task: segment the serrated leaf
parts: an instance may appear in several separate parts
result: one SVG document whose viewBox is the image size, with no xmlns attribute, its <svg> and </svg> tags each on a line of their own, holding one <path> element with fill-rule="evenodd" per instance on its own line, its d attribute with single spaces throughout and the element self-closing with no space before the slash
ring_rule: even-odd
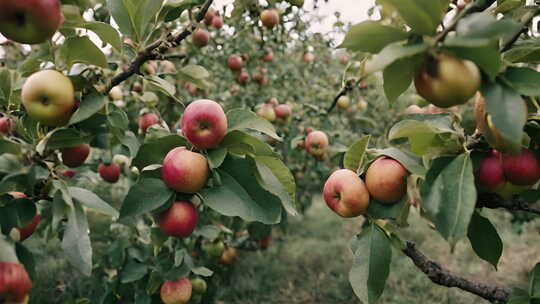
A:
<svg viewBox="0 0 540 304">
<path fill-rule="evenodd" d="M 495 228 L 488 218 L 484 217 L 475 210 L 471 219 L 468 230 L 468 237 L 473 249 L 478 256 L 479 257 L 493 265 L 496 269 L 503 250 L 503 244 Z"/>
</svg>

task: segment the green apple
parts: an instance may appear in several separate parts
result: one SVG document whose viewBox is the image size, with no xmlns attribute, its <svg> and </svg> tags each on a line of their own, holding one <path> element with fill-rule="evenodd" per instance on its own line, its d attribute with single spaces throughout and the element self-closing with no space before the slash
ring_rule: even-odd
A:
<svg viewBox="0 0 540 304">
<path fill-rule="evenodd" d="M 225 246 L 223 242 L 222 241 L 218 241 L 213 243 L 209 242 L 203 244 L 202 248 L 209 256 L 217 258 L 221 256 L 225 250 Z"/>
</svg>

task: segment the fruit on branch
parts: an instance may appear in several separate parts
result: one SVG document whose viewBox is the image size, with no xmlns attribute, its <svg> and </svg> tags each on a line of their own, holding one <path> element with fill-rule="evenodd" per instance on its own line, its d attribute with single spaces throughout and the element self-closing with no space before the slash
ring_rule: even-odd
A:
<svg viewBox="0 0 540 304">
<path fill-rule="evenodd" d="M 160 215 L 159 220 L 159 226 L 161 231 L 168 236 L 179 237 L 187 237 L 191 235 L 195 229 L 198 221 L 198 213 L 196 207 L 191 202 L 185 201 L 179 201 L 173 203 L 169 208 Z"/>
<path fill-rule="evenodd" d="M 502 159 L 500 154 L 494 150 L 489 155 L 481 160 L 479 164 L 478 170 L 476 174 L 478 185 L 482 188 L 490 192 L 495 192 L 503 187 L 507 183 L 504 173 Z"/>
<path fill-rule="evenodd" d="M 139 82 L 134 82 L 132 86 L 132 91 L 139 93 L 139 94 L 143 92 L 143 85 Z"/>
<path fill-rule="evenodd" d="M 275 9 L 266 9 L 261 13 L 260 18 L 261 21 L 263 25 L 269 29 L 271 29 L 275 27 L 279 22 L 279 12 Z"/>
<path fill-rule="evenodd" d="M 337 106 L 342 109 L 347 109 L 349 106 L 350 100 L 348 96 L 340 96 L 337 101 Z"/>
<path fill-rule="evenodd" d="M 11 122 L 9 118 L 10 117 L 4 116 L 2 117 L 0 117 L 0 134 L 9 134 L 11 131 Z"/>
<path fill-rule="evenodd" d="M 68 178 L 72 178 L 76 175 L 76 171 L 72 170 L 68 170 L 70 169 L 66 170 L 63 170 L 59 171 L 59 173 Z"/>
<path fill-rule="evenodd" d="M 160 122 L 160 118 L 154 113 L 147 113 L 139 117 L 138 124 L 142 132 L 146 132 L 148 128 L 152 126 L 152 125 L 159 124 Z"/>
<path fill-rule="evenodd" d="M 36 44 L 44 42 L 51 38 L 63 22 L 64 18 L 59 0 L 4 0 L 0 2 L 0 32 L 7 38 L 20 43 L 31 44 Z"/>
<path fill-rule="evenodd" d="M 332 173 L 325 183 L 323 190 L 323 196 L 325 201 L 329 208 L 342 217 L 355 217 L 366 213 L 369 203 L 370 194 L 367 189 L 365 184 L 356 173 L 348 169 L 341 169 Z"/>
<path fill-rule="evenodd" d="M 174 74 L 177 72 L 176 67 L 174 63 L 168 60 L 164 60 L 160 62 L 160 68 L 163 73 Z"/>
<path fill-rule="evenodd" d="M 306 149 L 308 153 L 314 156 L 321 156 L 325 154 L 327 150 L 329 143 L 327 135 L 321 131 L 312 131 L 306 136 L 305 143 Z"/>
<path fill-rule="evenodd" d="M 98 172 L 102 179 L 110 183 L 115 183 L 119 180 L 120 174 L 120 167 L 117 163 L 112 163 L 108 164 L 102 163 L 98 165 Z"/>
<path fill-rule="evenodd" d="M 303 58 L 304 62 L 309 63 L 313 62 L 315 58 L 314 54 L 308 52 L 303 55 Z"/>
<path fill-rule="evenodd" d="M 273 52 L 270 51 L 268 52 L 263 56 L 260 58 L 265 62 L 272 62 L 274 57 L 274 56 Z"/>
<path fill-rule="evenodd" d="M 190 300 L 192 296 L 192 285 L 190 280 L 186 277 L 183 277 L 178 280 L 174 281 L 164 281 L 161 287 L 160 292 L 160 296 L 163 303 L 168 304 L 187 304 Z"/>
<path fill-rule="evenodd" d="M 274 109 L 274 106 L 270 104 L 263 104 L 259 105 L 257 110 L 256 113 L 259 116 L 271 122 L 275 121 L 276 119 L 276 113 Z"/>
<path fill-rule="evenodd" d="M 451 55 L 443 53 L 439 53 L 435 57 L 430 56 L 415 76 L 414 83 L 418 94 L 431 103 L 441 108 L 445 108 L 466 103 L 478 91 L 481 81 L 481 75 L 479 69 L 472 61 L 460 59 Z"/>
<path fill-rule="evenodd" d="M 142 66 L 142 70 L 143 74 L 150 75 L 154 75 L 156 74 L 157 66 L 154 62 L 147 62 Z"/>
<path fill-rule="evenodd" d="M 392 204 L 399 201 L 407 194 L 407 177 L 409 173 L 406 168 L 397 161 L 388 157 L 381 157 L 371 163 L 366 172 L 365 178 L 366 186 L 371 196 L 382 203 Z"/>
<path fill-rule="evenodd" d="M 35 119 L 45 125 L 52 126 L 58 126 L 66 124 L 69 120 L 75 107 L 75 94 L 73 85 L 70 79 L 59 72 L 54 70 L 43 70 L 33 74 L 27 79 L 22 88 L 21 96 L 22 102 L 29 116 Z"/>
<path fill-rule="evenodd" d="M 273 106 L 274 107 L 278 106 L 279 104 L 279 102 L 277 98 L 276 97 L 273 97 L 269 98 L 266 102 L 266 104 L 269 104 Z"/>
<path fill-rule="evenodd" d="M 219 16 L 215 16 L 212 20 L 211 24 L 214 28 L 219 29 L 223 27 L 223 21 L 222 17 Z"/>
<path fill-rule="evenodd" d="M 225 246 L 223 242 L 222 241 L 218 241 L 216 242 L 205 242 L 202 246 L 202 248 L 207 255 L 211 257 L 218 258 L 222 256 L 222 255 L 225 250 Z"/>
<path fill-rule="evenodd" d="M 209 8 L 204 18 L 206 25 L 210 25 L 211 24 L 214 17 L 217 16 L 217 13 L 215 9 L 211 8 Z"/>
<path fill-rule="evenodd" d="M 249 81 L 250 77 L 248 73 L 245 71 L 241 71 L 237 76 L 236 80 L 241 84 L 245 84 Z"/>
<path fill-rule="evenodd" d="M 231 265 L 234 261 L 236 257 L 237 253 L 237 252 L 236 248 L 232 247 L 227 247 L 221 256 L 218 260 L 218 264 L 219 263 L 223 265 Z"/>
<path fill-rule="evenodd" d="M 359 87 L 360 89 L 364 89 L 368 87 L 370 85 L 365 81 L 360 81 L 359 83 Z"/>
<path fill-rule="evenodd" d="M 0 300 L 4 303 L 28 303 L 28 295 L 32 287 L 32 283 L 28 274 L 23 265 L 21 264 L 5 261 L 0 261 Z"/>
<path fill-rule="evenodd" d="M 185 147 L 177 147 L 168 152 L 163 162 L 162 173 L 162 178 L 168 187 L 178 192 L 187 193 L 195 193 L 200 191 L 206 183 L 209 173 L 207 158 L 201 154 L 187 150 Z"/>
<path fill-rule="evenodd" d="M 197 29 L 193 34 L 192 36 L 192 40 L 193 44 L 200 48 L 205 46 L 208 45 L 210 38 L 209 32 L 207 30 L 203 29 Z"/>
<path fill-rule="evenodd" d="M 243 60 L 240 56 L 236 55 L 230 55 L 227 60 L 228 66 L 231 70 L 236 71 L 240 71 L 242 68 L 243 64 Z"/>
<path fill-rule="evenodd" d="M 367 110 L 368 106 L 368 104 L 364 99 L 360 99 L 362 100 L 359 100 L 357 104 L 357 108 L 361 111 L 363 111 Z"/>
<path fill-rule="evenodd" d="M 291 107 L 287 104 L 282 104 L 275 107 L 275 113 L 276 117 L 280 119 L 285 120 L 290 117 L 290 116 L 292 113 Z"/>
<path fill-rule="evenodd" d="M 515 185 L 522 186 L 528 186 L 533 185 L 540 180 L 540 162 L 534 153 L 530 149 L 523 148 L 520 153 L 516 155 L 508 154 L 502 154 L 502 164 L 504 172 L 504 175 L 508 181 Z"/>
<path fill-rule="evenodd" d="M 221 105 L 214 101 L 206 99 L 200 99 L 189 104 L 186 108 L 181 119 L 181 127 L 184 135 L 192 145 L 200 149 L 205 149 L 216 148 L 221 142 L 227 132 L 228 125 L 226 116 Z"/>
<path fill-rule="evenodd" d="M 207 284 L 205 280 L 201 278 L 197 277 L 198 278 L 191 279 L 192 288 L 194 293 L 200 294 L 204 294 L 206 292 L 207 288 Z"/>
<path fill-rule="evenodd" d="M 90 151 L 90 146 L 87 144 L 82 144 L 75 146 L 61 149 L 61 155 L 63 164 L 71 168 L 75 168 L 81 166 L 85 162 L 89 155 Z"/>
<path fill-rule="evenodd" d="M 121 87 L 120 86 L 116 86 L 112 88 L 111 89 L 108 94 L 110 100 L 115 101 L 124 99 L 123 98 L 123 92 Z"/>
</svg>

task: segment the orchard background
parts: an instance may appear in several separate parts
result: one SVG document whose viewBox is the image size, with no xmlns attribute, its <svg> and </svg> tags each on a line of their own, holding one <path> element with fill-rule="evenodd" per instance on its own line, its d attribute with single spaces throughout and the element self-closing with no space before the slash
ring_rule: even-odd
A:
<svg viewBox="0 0 540 304">
<path fill-rule="evenodd" d="M 329 11 L 316 9 L 325 1 L 304 4 L 302 0 L 273 1 L 235 0 L 223 7 L 210 0 L 7 0 L 0 1 L 0 32 L 5 38 L 0 47 L 0 303 L 413 303 L 540 303 L 540 190 L 539 131 L 540 59 L 537 23 L 540 7 L 531 0 L 377 0 L 367 13 L 370 19 L 349 24 L 336 13 L 331 32 L 322 35 L 309 30 Z"/>
</svg>

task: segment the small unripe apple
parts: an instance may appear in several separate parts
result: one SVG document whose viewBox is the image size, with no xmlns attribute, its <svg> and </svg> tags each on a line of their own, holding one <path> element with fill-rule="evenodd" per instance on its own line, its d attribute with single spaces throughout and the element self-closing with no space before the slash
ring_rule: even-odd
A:
<svg viewBox="0 0 540 304">
<path fill-rule="evenodd" d="M 504 175 L 502 159 L 501 156 L 489 155 L 480 161 L 478 170 L 476 175 L 479 186 L 486 190 L 490 192 L 494 192 L 503 187 L 506 182 L 506 179 Z"/>
<path fill-rule="evenodd" d="M 189 104 L 186 108 L 181 119 L 181 127 L 184 135 L 192 145 L 200 149 L 207 149 L 216 148 L 221 142 L 227 132 L 228 126 L 227 118 L 220 104 L 214 101 L 206 99 L 200 99 Z"/>
<path fill-rule="evenodd" d="M 138 124 L 142 132 L 146 132 L 149 127 L 153 125 L 161 123 L 160 122 L 160 118 L 154 113 L 147 113 L 139 117 Z"/>
<path fill-rule="evenodd" d="M 531 150 L 524 148 L 519 155 L 505 154 L 502 155 L 502 163 L 504 174 L 508 181 L 515 185 L 522 186 L 526 186 L 533 185 L 540 180 L 540 163 L 537 157 Z"/>
<path fill-rule="evenodd" d="M 273 61 L 274 56 L 273 52 L 269 52 L 267 53 L 263 56 L 260 58 L 265 62 L 269 62 Z"/>
<path fill-rule="evenodd" d="M 325 183 L 323 190 L 323 196 L 325 201 L 329 208 L 342 217 L 354 217 L 366 213 L 369 203 L 369 199 L 370 195 L 364 183 L 356 173 L 348 169 L 341 169 L 332 173 Z"/>
<path fill-rule="evenodd" d="M 305 140 L 306 149 L 308 153 L 314 156 L 321 156 L 325 154 L 329 144 L 328 137 L 324 132 L 320 131 L 311 131 L 307 136 Z"/>
<path fill-rule="evenodd" d="M 201 278 L 195 278 L 191 280 L 192 288 L 193 288 L 193 292 L 199 294 L 203 294 L 206 292 L 207 288 L 207 284 L 205 280 Z"/>
<path fill-rule="evenodd" d="M 11 131 L 11 123 L 10 119 L 6 116 L 2 116 L 4 117 L 0 117 L 0 134 L 9 134 Z"/>
<path fill-rule="evenodd" d="M 206 24 L 209 25 L 210 25 L 213 19 L 217 14 L 216 15 L 216 10 L 212 8 L 209 8 L 204 18 Z"/>
<path fill-rule="evenodd" d="M 270 29 L 274 28 L 279 22 L 279 14 L 277 10 L 275 9 L 266 9 L 261 13 L 260 17 L 262 24 L 266 27 Z"/>
<path fill-rule="evenodd" d="M 243 60 L 240 56 L 236 55 L 230 55 L 227 62 L 230 69 L 234 71 L 240 71 L 242 68 L 243 64 Z"/>
<path fill-rule="evenodd" d="M 342 96 L 338 98 L 337 102 L 337 106 L 342 109 L 347 109 L 349 106 L 350 100 L 348 96 Z"/>
<path fill-rule="evenodd" d="M 223 21 L 222 17 L 218 16 L 215 16 L 212 20 L 211 24 L 214 28 L 218 29 L 222 28 L 223 25 Z"/>
<path fill-rule="evenodd" d="M 181 238 L 190 236 L 194 231 L 198 221 L 198 213 L 196 207 L 192 203 L 185 201 L 179 201 L 174 203 L 165 211 L 159 216 L 159 226 L 161 231 L 168 236 L 179 237 Z"/>
<path fill-rule="evenodd" d="M 275 107 L 275 113 L 277 118 L 284 120 L 286 120 L 292 113 L 291 107 L 287 104 L 282 104 Z"/>
<path fill-rule="evenodd" d="M 256 112 L 257 115 L 271 122 L 275 121 L 276 119 L 276 114 L 273 105 L 269 104 L 261 104 Z"/>
<path fill-rule="evenodd" d="M 168 187 L 178 192 L 187 193 L 197 193 L 203 188 L 206 183 L 209 173 L 207 158 L 201 154 L 187 150 L 185 147 L 177 147 L 168 152 L 163 162 L 162 173 L 162 178 Z"/>
<path fill-rule="evenodd" d="M 407 189 L 407 177 L 410 173 L 397 161 L 388 157 L 381 157 L 374 161 L 368 168 L 365 177 L 366 186 L 371 196 L 382 203 L 386 203 L 389 204 L 398 202 L 406 195 Z"/>
<path fill-rule="evenodd" d="M 215 242 L 207 242 L 202 245 L 202 249 L 206 252 L 205 253 L 211 257 L 217 258 L 221 257 L 221 256 L 225 250 L 225 246 L 223 242 L 222 241 L 219 241 Z"/>
<path fill-rule="evenodd" d="M 311 53 L 305 53 L 303 56 L 303 58 L 304 62 L 309 63 L 313 62 L 315 58 L 315 56 Z"/>
<path fill-rule="evenodd" d="M 361 111 L 363 111 L 367 110 L 368 104 L 364 99 L 360 99 L 362 100 L 359 100 L 357 104 L 357 108 Z"/>
<path fill-rule="evenodd" d="M 85 162 L 89 155 L 90 151 L 90 147 L 87 143 L 75 146 L 61 149 L 61 155 L 63 164 L 71 168 L 75 168 L 81 166 Z"/>
<path fill-rule="evenodd" d="M 118 164 L 114 163 L 112 163 L 108 164 L 102 163 L 98 165 L 98 172 L 102 179 L 110 183 L 115 183 L 119 180 L 120 174 L 120 168 Z"/>
<path fill-rule="evenodd" d="M 0 300 L 4 303 L 8 304 L 9 303 L 28 303 L 28 295 L 32 287 L 32 283 L 28 274 L 23 265 L 6 261 L 0 261 Z"/>
<path fill-rule="evenodd" d="M 218 259 L 218 263 L 222 264 L 223 265 L 230 265 L 234 262 L 237 253 L 236 248 L 232 247 L 227 247 L 220 258 Z"/>
<path fill-rule="evenodd" d="M 248 73 L 245 71 L 243 71 L 239 73 L 236 79 L 241 84 L 245 84 L 249 81 L 250 77 Z"/>
<path fill-rule="evenodd" d="M 415 77 L 414 82 L 418 94 L 431 103 L 441 108 L 445 108 L 466 103 L 478 91 L 481 81 L 481 75 L 477 66 L 472 62 L 467 60 L 463 60 L 448 54 L 441 53 L 434 57 L 430 57 Z"/>
<path fill-rule="evenodd" d="M 110 100 L 115 101 L 124 99 L 123 98 L 123 92 L 121 87 L 117 86 L 115 86 L 110 90 L 108 95 Z"/>
<path fill-rule="evenodd" d="M 187 277 L 183 277 L 178 280 L 174 281 L 164 281 L 163 285 L 161 286 L 160 293 L 161 300 L 166 304 L 187 304 L 190 300 L 192 296 L 192 288 L 191 281 Z"/>
<path fill-rule="evenodd" d="M 205 46 L 208 45 L 210 37 L 210 36 L 207 30 L 203 29 L 198 29 L 193 33 L 192 40 L 193 44 L 200 48 Z"/>
</svg>

